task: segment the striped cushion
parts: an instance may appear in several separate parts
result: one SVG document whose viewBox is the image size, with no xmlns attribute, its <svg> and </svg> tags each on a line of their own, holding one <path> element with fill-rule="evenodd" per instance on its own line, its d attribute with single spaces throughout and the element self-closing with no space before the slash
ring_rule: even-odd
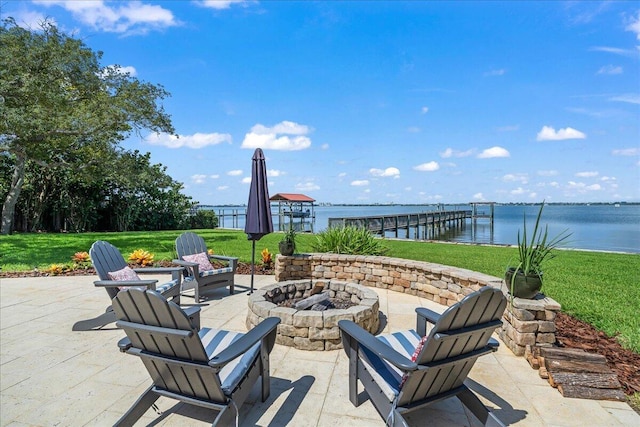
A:
<svg viewBox="0 0 640 427">
<path fill-rule="evenodd" d="M 362 347 L 362 361 L 374 380 L 380 387 L 389 400 L 392 402 L 399 392 L 404 382 L 403 372 L 394 366 Z M 421 338 L 414 330 L 408 330 L 385 335 L 381 335 L 376 338 L 381 341 L 407 358 L 411 358 Z"/>
<path fill-rule="evenodd" d="M 178 285 L 178 281 L 179 280 L 175 279 L 174 280 L 158 286 L 156 286 L 156 291 L 161 294 L 163 294 L 167 292 L 171 289 Z"/>
<path fill-rule="evenodd" d="M 260 341 L 250 348 L 247 352 L 233 360 L 226 365 L 220 370 L 219 375 L 222 389 L 225 394 L 231 394 L 249 369 L 258 355 L 260 350 Z M 199 332 L 200 338 L 207 354 L 210 359 L 225 349 L 232 343 L 245 334 L 234 332 L 209 328 L 202 328 Z"/>
<path fill-rule="evenodd" d="M 200 272 L 198 276 L 203 277 L 215 275 L 226 273 L 230 273 L 234 270 L 230 267 L 223 267 L 225 268 L 221 268 L 212 270 L 208 270 Z"/>
</svg>

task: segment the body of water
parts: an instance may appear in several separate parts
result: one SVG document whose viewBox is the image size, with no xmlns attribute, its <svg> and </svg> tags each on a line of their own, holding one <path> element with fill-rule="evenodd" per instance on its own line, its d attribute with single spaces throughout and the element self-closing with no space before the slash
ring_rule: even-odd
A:
<svg viewBox="0 0 640 427">
<path fill-rule="evenodd" d="M 640 253 L 640 205 L 629 205 L 623 204 L 619 206 L 609 205 L 546 205 L 543 211 L 541 225 L 548 226 L 549 236 L 552 237 L 567 229 L 572 235 L 563 246 L 569 248 Z M 468 220 L 462 229 L 450 229 L 440 235 L 439 240 L 472 243 L 506 245 L 517 245 L 517 236 L 523 225 L 523 216 L 526 216 L 528 232 L 532 231 L 540 205 L 495 205 L 493 227 L 488 219 Z M 329 218 L 372 216 L 427 212 L 439 210 L 471 210 L 470 205 L 428 205 L 424 206 L 390 205 L 377 205 L 369 206 L 360 205 L 356 206 L 315 206 L 315 220 L 312 224 L 311 218 L 294 220 L 306 230 L 321 231 L 327 228 Z M 227 228 L 235 228 L 244 229 L 245 207 L 214 207 L 215 213 L 224 215 L 237 214 L 236 218 L 225 217 L 220 225 Z M 274 229 L 279 230 L 278 217 L 274 209 Z M 481 206 L 479 210 L 489 213 L 489 206 Z M 387 233 L 387 237 L 393 237 L 395 233 Z M 409 238 L 415 238 L 412 229 Z M 401 231 L 398 235 L 403 236 L 405 232 Z"/>
</svg>

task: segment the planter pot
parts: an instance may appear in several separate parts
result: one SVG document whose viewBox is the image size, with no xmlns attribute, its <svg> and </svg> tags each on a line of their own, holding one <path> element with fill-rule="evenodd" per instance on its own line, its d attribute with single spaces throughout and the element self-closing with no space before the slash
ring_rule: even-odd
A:
<svg viewBox="0 0 640 427">
<path fill-rule="evenodd" d="M 295 246 L 292 242 L 282 241 L 280 242 L 279 243 L 279 250 L 280 254 L 286 256 L 292 256 L 295 250 Z"/>
<path fill-rule="evenodd" d="M 505 281 L 507 288 L 511 294 L 515 297 L 530 299 L 534 298 L 539 292 L 542 286 L 542 280 L 541 275 L 534 274 L 526 275 L 519 271 L 514 276 L 515 268 L 509 268 L 505 273 Z M 513 286 L 511 285 L 513 280 Z"/>
</svg>

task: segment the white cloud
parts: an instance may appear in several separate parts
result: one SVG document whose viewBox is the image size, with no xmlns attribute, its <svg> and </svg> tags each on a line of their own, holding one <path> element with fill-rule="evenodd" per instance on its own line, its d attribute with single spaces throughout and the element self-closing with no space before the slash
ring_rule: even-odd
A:
<svg viewBox="0 0 640 427">
<path fill-rule="evenodd" d="M 178 136 L 165 133 L 155 133 L 148 135 L 145 139 L 146 142 L 152 145 L 156 145 L 165 146 L 169 148 L 178 148 L 185 147 L 195 149 L 199 149 L 207 146 L 216 145 L 222 143 L 232 143 L 232 138 L 230 134 L 208 133 L 196 133 L 192 135 L 178 135 Z"/>
<path fill-rule="evenodd" d="M 369 181 L 367 180 L 353 180 L 350 185 L 353 186 L 367 186 L 369 185 Z"/>
<path fill-rule="evenodd" d="M 209 178 L 213 179 L 217 179 L 221 176 L 218 174 L 214 174 L 209 176 L 211 177 Z"/>
<path fill-rule="evenodd" d="M 224 186 L 219 186 L 218 185 L 217 190 L 221 191 L 225 191 L 225 190 L 229 189 L 229 186 L 226 186 L 222 185 Z"/>
<path fill-rule="evenodd" d="M 593 47 L 589 50 L 604 52 L 627 57 L 638 57 L 638 50 L 626 49 L 617 48 L 602 46 Z"/>
<path fill-rule="evenodd" d="M 510 194 L 515 195 L 521 195 L 526 193 L 528 191 L 526 190 L 525 190 L 521 187 L 517 187 L 519 188 L 510 191 Z"/>
<path fill-rule="evenodd" d="M 243 174 L 242 170 L 232 170 L 227 172 L 227 175 L 232 176 L 238 176 Z"/>
<path fill-rule="evenodd" d="M 407 132 L 412 133 L 419 133 L 421 132 L 421 128 L 416 126 L 412 126 L 408 128 L 407 127 Z"/>
<path fill-rule="evenodd" d="M 599 175 L 599 172 L 595 171 L 586 171 L 584 172 L 579 172 L 574 175 L 577 177 L 586 178 L 595 177 Z"/>
<path fill-rule="evenodd" d="M 586 139 L 586 134 L 570 127 L 564 128 L 557 131 L 552 127 L 548 126 L 544 126 L 541 130 L 537 135 L 537 141 L 554 140 L 581 139 Z"/>
<path fill-rule="evenodd" d="M 35 30 L 40 29 L 42 23 L 46 22 L 51 24 L 58 25 L 54 19 L 46 17 L 45 15 L 39 12 L 33 11 L 20 11 L 13 14 L 17 25 L 25 29 L 31 30 Z"/>
<path fill-rule="evenodd" d="M 137 75 L 137 70 L 132 66 L 124 66 L 124 67 L 117 65 L 110 65 L 105 68 L 107 68 L 111 70 L 115 73 L 122 74 L 128 74 L 133 77 Z"/>
<path fill-rule="evenodd" d="M 245 177 L 241 180 L 242 185 L 243 184 L 250 184 L 251 182 L 251 177 L 249 176 Z"/>
<path fill-rule="evenodd" d="M 541 170 L 536 173 L 540 176 L 542 176 L 546 177 L 557 176 L 558 175 L 558 171 L 554 170 Z"/>
<path fill-rule="evenodd" d="M 507 174 L 502 177 L 503 181 L 508 182 L 520 182 L 524 184 L 528 184 L 528 175 L 525 173 L 520 173 L 516 174 Z"/>
<path fill-rule="evenodd" d="M 298 191 L 303 192 L 315 191 L 320 190 L 320 186 L 313 182 L 309 181 L 302 183 L 297 183 L 294 188 Z"/>
<path fill-rule="evenodd" d="M 114 2 L 107 4 L 102 0 L 90 1 L 58 0 L 38 0 L 33 2 L 46 6 L 60 6 L 73 14 L 74 18 L 95 29 L 107 32 L 145 34 L 153 29 L 160 29 L 179 25 L 172 12 L 158 5 L 145 4 L 140 1 L 122 2 Z"/>
<path fill-rule="evenodd" d="M 607 65 L 600 68 L 597 73 L 598 74 L 615 75 L 624 73 L 623 72 L 623 68 L 620 66 Z"/>
<path fill-rule="evenodd" d="M 629 23 L 625 28 L 626 31 L 630 31 L 635 33 L 636 35 L 637 40 L 640 40 L 640 10 L 638 13 L 638 17 L 634 19 L 633 16 L 631 19 Z"/>
<path fill-rule="evenodd" d="M 306 135 L 312 131 L 308 126 L 289 121 L 284 121 L 272 127 L 267 127 L 261 124 L 257 124 L 252 127 L 250 132 L 246 134 L 241 146 L 241 148 L 248 148 L 253 149 L 257 148 L 270 149 L 284 151 L 294 151 L 308 149 L 311 145 L 311 140 Z"/>
<path fill-rule="evenodd" d="M 491 70 L 487 72 L 484 73 L 484 76 L 501 76 L 505 74 L 507 70 L 503 69 L 494 69 L 496 70 Z"/>
<path fill-rule="evenodd" d="M 569 181 L 568 186 L 569 190 L 574 190 L 579 192 L 582 193 L 589 191 L 597 191 L 602 190 L 601 184 L 597 184 L 587 185 L 581 182 Z"/>
<path fill-rule="evenodd" d="M 483 193 L 479 192 L 480 193 L 476 193 L 473 195 L 473 199 L 476 200 L 482 201 L 485 200 Z"/>
<path fill-rule="evenodd" d="M 370 174 L 374 176 L 381 177 L 399 177 L 400 173 L 399 169 L 398 169 L 394 167 L 389 167 L 385 169 L 381 169 L 371 168 L 369 171 Z"/>
<path fill-rule="evenodd" d="M 482 159 L 489 158 L 499 158 L 510 157 L 510 153 L 505 149 L 501 147 L 497 146 L 496 146 L 489 148 L 482 151 L 477 157 Z"/>
<path fill-rule="evenodd" d="M 283 171 L 277 170 L 267 170 L 267 177 L 277 177 L 281 176 L 285 174 Z"/>
<path fill-rule="evenodd" d="M 438 163 L 434 161 L 424 163 L 413 167 L 414 170 L 420 171 L 424 171 L 428 172 L 437 171 L 440 167 Z"/>
<path fill-rule="evenodd" d="M 247 2 L 244 0 L 203 0 L 196 3 L 203 7 L 215 9 L 219 10 L 228 9 L 234 4 L 241 4 Z"/>
<path fill-rule="evenodd" d="M 640 94 L 624 94 L 616 96 L 609 98 L 609 101 L 623 102 L 627 103 L 636 104 L 640 104 Z"/>
<path fill-rule="evenodd" d="M 429 107 L 425 106 L 424 105 L 421 109 L 421 114 L 424 114 L 428 113 L 429 109 Z"/>
<path fill-rule="evenodd" d="M 196 175 L 192 175 L 191 178 L 192 182 L 196 184 L 201 184 L 205 183 L 207 176 L 208 175 L 200 174 L 194 174 Z"/>
<path fill-rule="evenodd" d="M 325 143 L 326 144 L 322 144 L 321 147 L 322 150 L 326 150 L 329 149 L 329 144 Z"/>
<path fill-rule="evenodd" d="M 612 152 L 613 155 L 618 156 L 635 156 L 640 155 L 640 149 L 638 148 L 627 148 L 625 149 L 614 149 Z"/>
<path fill-rule="evenodd" d="M 448 148 L 444 151 L 439 153 L 442 158 L 458 157 L 458 158 L 471 156 L 473 154 L 474 150 L 472 149 L 464 151 L 454 150 L 452 148 Z"/>
<path fill-rule="evenodd" d="M 339 179 L 340 178 L 342 178 L 348 175 L 347 174 L 346 172 L 342 172 L 338 174 Z"/>
</svg>

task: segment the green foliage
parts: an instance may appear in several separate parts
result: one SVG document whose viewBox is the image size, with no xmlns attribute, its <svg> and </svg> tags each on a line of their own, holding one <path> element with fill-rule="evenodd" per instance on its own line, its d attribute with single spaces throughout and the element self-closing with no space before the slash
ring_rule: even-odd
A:
<svg viewBox="0 0 640 427">
<path fill-rule="evenodd" d="M 208 210 L 198 209 L 195 214 L 189 217 L 190 228 L 195 229 L 212 229 L 218 227 L 218 223 L 219 219 L 213 210 Z"/>
<path fill-rule="evenodd" d="M 0 28 L 0 92 L 5 100 L 0 106 L 0 152 L 3 158 L 0 173 L 7 183 L 0 186 L 3 203 L 0 232 L 5 235 L 12 231 L 17 202 L 26 198 L 20 206 L 19 216 L 23 219 L 23 229 L 38 229 L 44 222 L 44 213 L 54 211 L 59 225 L 68 220 L 78 230 L 87 229 L 86 224 L 96 221 L 97 213 L 95 197 L 91 197 L 100 186 L 104 171 L 117 172 L 119 165 L 112 161 L 104 165 L 105 160 L 113 160 L 115 147 L 131 133 L 146 129 L 156 132 L 174 132 L 170 118 L 158 102 L 169 95 L 162 87 L 142 82 L 114 67 L 102 67 L 99 63 L 102 53 L 93 51 L 81 41 L 61 32 L 52 23 L 44 23 L 40 29 L 31 31 L 21 28 L 12 19 L 2 21 Z"/>
<path fill-rule="evenodd" d="M 551 239 L 548 235 L 548 226 L 545 225 L 544 229 L 540 228 L 540 222 L 544 205 L 544 201 L 540 206 L 530 240 L 528 240 L 527 231 L 526 216 L 523 216 L 523 222 L 522 237 L 519 229 L 517 238 L 518 244 L 518 261 L 515 267 L 515 271 L 520 271 L 525 275 L 534 275 L 539 276 L 542 280 L 542 267 L 545 262 L 552 259 L 557 255 L 553 250 L 557 248 L 571 235 L 566 230 Z"/>
<path fill-rule="evenodd" d="M 325 230 L 316 235 L 316 241 L 313 245 L 314 251 L 332 253 L 358 255 L 383 255 L 387 253 L 388 249 L 382 242 L 382 240 L 377 238 L 364 228 L 352 226 L 345 226 L 343 227 L 332 227 Z"/>
</svg>

